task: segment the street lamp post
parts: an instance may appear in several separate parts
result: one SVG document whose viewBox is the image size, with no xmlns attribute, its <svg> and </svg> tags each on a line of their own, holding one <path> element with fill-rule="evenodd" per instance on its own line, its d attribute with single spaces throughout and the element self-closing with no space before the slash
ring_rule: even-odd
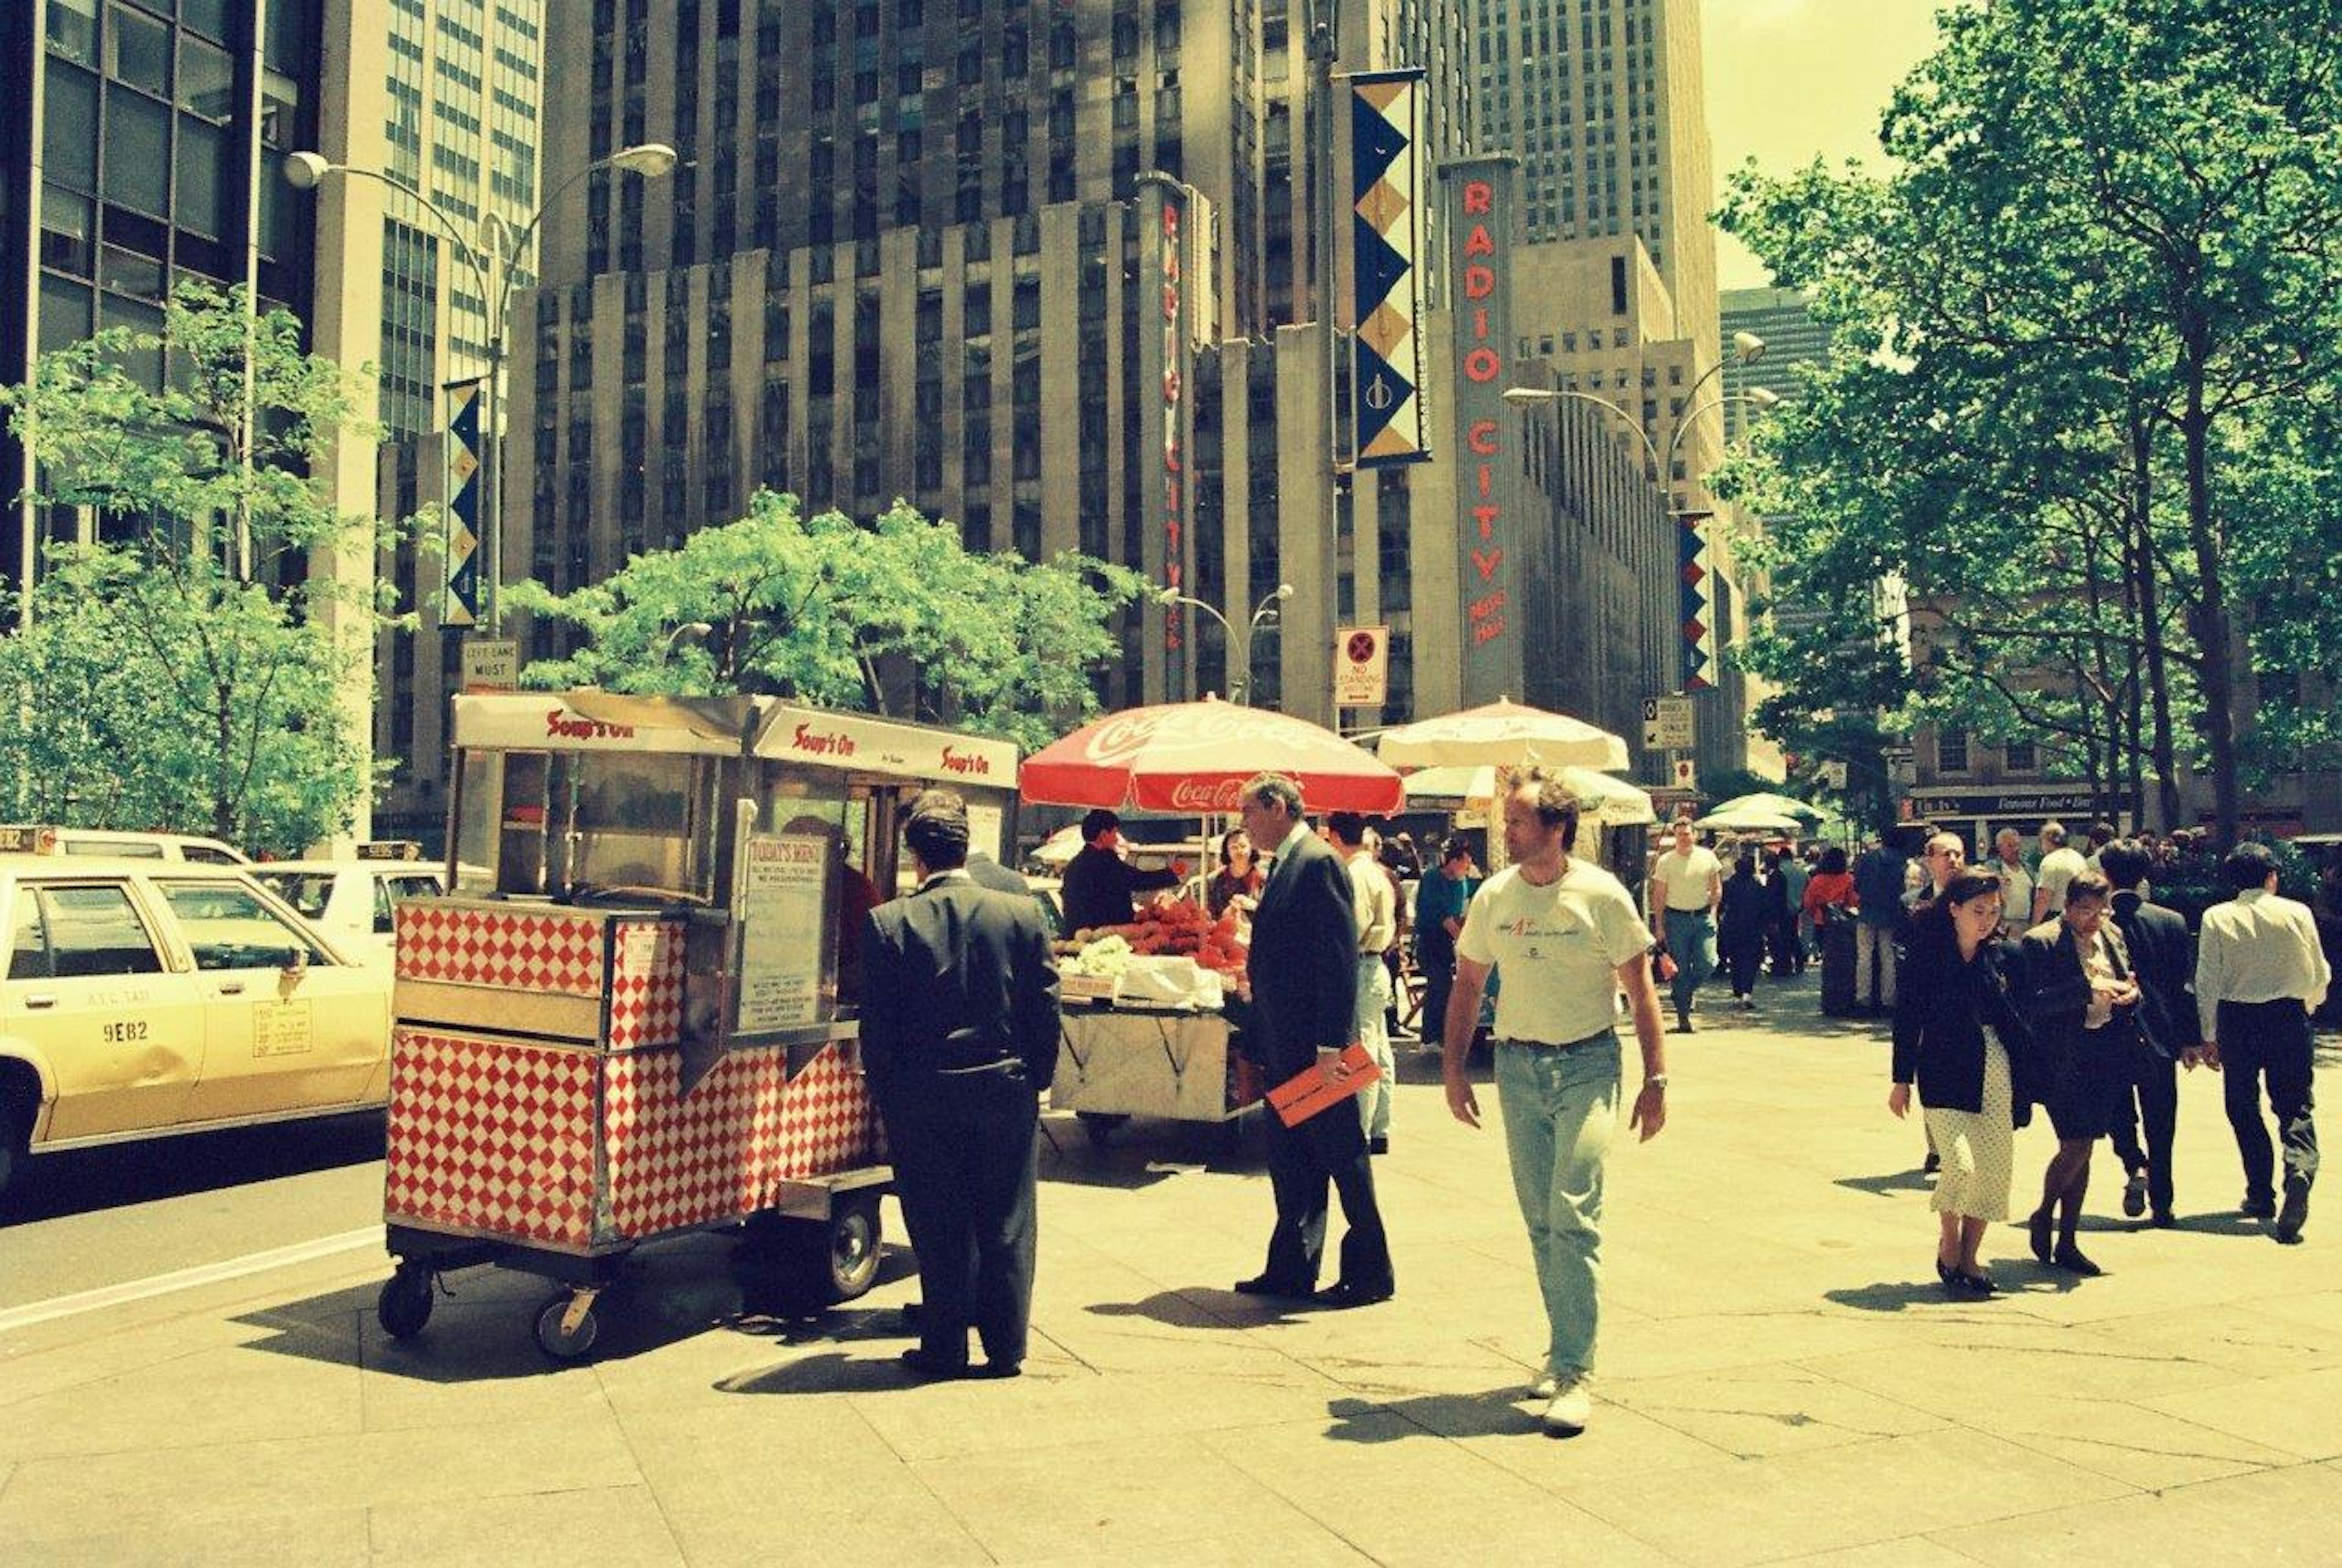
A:
<svg viewBox="0 0 2342 1568">
<path fill-rule="evenodd" d="M 1291 583 L 1281 583 L 1256 605 L 1241 634 L 1217 606 L 1166 587 L 1156 595 L 1157 603 L 1166 607 L 1184 604 L 1202 611 L 1222 624 L 1229 651 L 1237 657 L 1241 676 L 1231 684 L 1231 700 L 1243 704 L 1251 695 L 1252 677 L 1251 653 L 1253 636 L 1262 625 L 1276 619 L 1279 604 L 1294 597 L 1295 590 Z"/>
<path fill-rule="evenodd" d="M 500 631 L 504 388 L 510 298 L 517 275 L 516 265 L 550 208 L 563 195 L 595 173 L 613 168 L 646 178 L 660 178 L 672 171 L 679 157 L 673 146 L 656 143 L 630 145 L 586 165 L 549 193 L 517 230 L 491 212 L 471 235 L 412 182 L 387 171 L 334 162 L 315 151 L 296 151 L 286 157 L 284 172 L 287 183 L 299 189 L 314 190 L 333 175 L 370 178 L 408 196 L 436 221 L 477 285 L 487 309 L 487 395 L 485 403 L 480 546 L 482 557 L 481 622 L 491 634 Z"/>
</svg>

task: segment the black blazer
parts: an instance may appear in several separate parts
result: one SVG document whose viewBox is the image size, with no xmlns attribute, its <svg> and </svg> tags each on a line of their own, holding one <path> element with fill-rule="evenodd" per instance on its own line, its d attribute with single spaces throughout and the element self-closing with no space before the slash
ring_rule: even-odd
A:
<svg viewBox="0 0 2342 1568">
<path fill-rule="evenodd" d="M 1152 872 L 1140 870 L 1114 852 L 1086 844 L 1066 865 L 1059 893 L 1069 933 L 1131 923 L 1136 915 L 1134 894 L 1176 887 L 1183 878 L 1169 867 Z"/>
<path fill-rule="evenodd" d="M 2140 1035 L 2150 1052 L 2169 1059 L 2196 1044 L 2198 1025 L 2191 983 L 2195 969 L 2195 938 L 2179 913 L 2142 899 L 2137 893 L 2123 889 L 2113 895 L 2111 916 L 2126 937 L 2134 971 L 2145 993 L 2139 1014 Z"/>
<path fill-rule="evenodd" d="M 949 1084 L 936 1072 L 1022 1061 L 1026 1080 L 1037 1093 L 1049 1085 L 1058 1053 L 1058 976 L 1041 911 L 1032 899 L 985 888 L 962 876 L 927 883 L 918 892 L 880 905 L 869 914 L 865 939 L 866 982 L 859 1028 L 863 1066 L 879 1098 Z"/>
<path fill-rule="evenodd" d="M 1924 1105 L 1974 1112 L 1982 1110 L 1986 1024 L 1992 1027 L 2011 1057 L 2013 1123 L 2019 1127 L 2028 1123 L 2033 1098 L 2031 1034 L 2013 1001 L 2018 962 L 2014 944 L 1995 939 L 1981 946 L 1973 961 L 1962 962 L 1949 920 L 1937 914 L 1914 922 L 1908 950 L 1897 976 L 1892 1073 L 1896 1084 L 1917 1084 Z"/>
<path fill-rule="evenodd" d="M 1306 835 L 1271 870 L 1255 913 L 1247 966 L 1253 998 L 1248 1048 L 1276 1084 L 1313 1064 L 1319 1047 L 1341 1048 L 1354 1038 L 1358 966 L 1358 933 L 1350 878 L 1343 862 L 1315 835 Z"/>
<path fill-rule="evenodd" d="M 2072 930 L 2059 919 L 2031 928 L 2019 939 L 2024 977 L 2020 1005 L 2033 1031 L 2041 1059 L 2040 1086 L 2047 1088 L 2097 1054 L 2127 1053 L 2136 1035 L 2137 1008 L 2118 1009 L 2103 1032 L 2087 1031 L 2085 1023 L 2092 989 Z M 2133 967 L 2117 930 L 2116 977 L 2129 978 Z M 2098 1064 L 2102 1065 L 2127 1064 L 2126 1059 Z"/>
</svg>

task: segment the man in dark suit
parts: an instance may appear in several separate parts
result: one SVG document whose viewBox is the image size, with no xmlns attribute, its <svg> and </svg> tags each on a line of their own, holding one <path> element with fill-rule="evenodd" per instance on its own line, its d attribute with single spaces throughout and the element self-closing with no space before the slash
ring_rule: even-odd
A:
<svg viewBox="0 0 2342 1568">
<path fill-rule="evenodd" d="M 1119 816 L 1110 809 L 1096 808 L 1086 814 L 1080 827 L 1086 846 L 1068 862 L 1062 882 L 1061 897 L 1069 933 L 1129 924 L 1135 916 L 1134 895 L 1176 887 L 1186 879 L 1186 862 L 1175 859 L 1169 868 L 1154 872 L 1141 871 L 1120 854 Z"/>
<path fill-rule="evenodd" d="M 1303 822 L 1299 786 L 1284 775 L 1265 773 L 1247 782 L 1240 803 L 1244 824 L 1255 845 L 1275 855 L 1254 915 L 1248 965 L 1253 1019 L 1246 1047 L 1275 1085 L 1315 1065 L 1339 1074 L 1338 1054 L 1356 1038 L 1357 929 L 1350 879 L 1342 862 Z M 1316 1298 L 1325 1304 L 1347 1307 L 1386 1300 L 1394 1293 L 1394 1273 L 1376 1195 L 1367 1144 L 1356 1108 L 1346 1100 L 1288 1129 L 1273 1113 L 1267 1115 L 1268 1161 L 1276 1213 L 1265 1273 L 1235 1287 L 1246 1294 Z M 1339 1278 L 1322 1293 L 1316 1291 L 1326 1229 L 1329 1182 L 1339 1197 L 1348 1228 L 1341 1245 Z"/>
<path fill-rule="evenodd" d="M 955 792 L 926 790 L 909 807 L 903 834 L 920 884 L 913 894 L 881 905 L 869 915 L 866 944 L 866 989 L 859 1022 L 863 1064 L 886 1129 L 899 1197 L 925 1282 L 919 1345 L 903 1357 L 924 1376 L 952 1377 L 968 1373 L 967 1330 L 975 1327 L 986 1354 L 984 1375 L 1015 1376 L 1026 1354 L 1036 1234 L 1035 1140 L 1038 1097 L 1050 1083 L 1058 1047 L 1057 977 L 1041 912 L 1032 900 L 981 887 L 965 871 L 968 834 L 966 804 Z"/>
<path fill-rule="evenodd" d="M 2137 1043 L 2132 1053 L 2133 1103 L 2127 1103 L 2111 1140 L 2128 1174 L 2123 1202 L 2124 1213 L 2134 1218 L 2147 1212 L 2151 1225 L 2167 1228 L 2175 1223 L 2171 1162 L 2177 1111 L 2177 1057 L 2191 1044 L 2195 1005 L 2190 987 L 2195 967 L 2194 940 L 2182 914 L 2147 900 L 2142 890 L 2150 857 L 2135 841 L 2125 839 L 2107 845 L 2100 854 L 2101 871 L 2112 887 L 2111 921 L 2121 933 L 2143 994 L 2137 1015 Z M 2143 1125 L 2146 1147 L 2138 1144 Z"/>
<path fill-rule="evenodd" d="M 2107 920 L 2111 889 L 2099 874 L 2085 871 L 2069 881 L 2058 918 L 2035 926 L 2021 940 L 2025 984 L 2021 1008 L 2045 1061 L 2037 1080 L 2039 1098 L 2048 1111 L 2059 1144 L 2045 1173 L 2042 1203 L 2029 1217 L 2030 1242 L 2037 1259 L 2087 1277 L 2104 1272 L 2079 1250 L 2076 1234 L 2095 1142 L 2112 1134 L 2130 1091 L 2130 1064 L 2137 1044 L 2137 1015 L 2142 994 L 2119 932 Z"/>
</svg>

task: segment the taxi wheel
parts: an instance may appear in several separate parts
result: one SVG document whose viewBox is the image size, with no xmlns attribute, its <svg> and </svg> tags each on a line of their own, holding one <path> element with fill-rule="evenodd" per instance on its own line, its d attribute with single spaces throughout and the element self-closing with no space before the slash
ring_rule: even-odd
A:
<svg viewBox="0 0 2342 1568">
<path fill-rule="evenodd" d="M 537 1316 L 534 1334 L 539 1349 L 555 1362 L 569 1363 L 584 1361 L 591 1353 L 598 1335 L 598 1316 L 590 1307 L 578 1320 L 574 1328 L 565 1331 L 564 1324 L 573 1299 L 566 1291 L 550 1300 Z"/>
<path fill-rule="evenodd" d="M 377 1321 L 385 1333 L 395 1340 L 404 1340 L 420 1333 L 429 1320 L 435 1302 L 435 1280 L 428 1267 L 402 1262 L 382 1289 L 376 1305 Z"/>
<path fill-rule="evenodd" d="M 29 1106 L 15 1094 L 0 1088 L 0 1199 L 5 1199 L 11 1188 L 23 1175 L 29 1160 L 28 1151 L 31 1117 Z"/>
</svg>

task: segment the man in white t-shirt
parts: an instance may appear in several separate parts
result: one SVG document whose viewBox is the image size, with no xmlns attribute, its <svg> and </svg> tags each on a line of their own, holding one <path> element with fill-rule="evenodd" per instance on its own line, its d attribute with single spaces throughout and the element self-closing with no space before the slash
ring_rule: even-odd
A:
<svg viewBox="0 0 2342 1568">
<path fill-rule="evenodd" d="M 1449 1109 L 1466 1126 L 1479 1126 L 1479 1109 L 1466 1064 L 1488 976 L 1499 965 L 1504 977 L 1496 1019 L 1495 1073 L 1514 1186 L 1526 1225 L 1550 1328 L 1545 1373 L 1529 1393 L 1547 1403 L 1542 1420 L 1548 1433 L 1563 1437 L 1582 1431 L 1591 1414 L 1587 1390 L 1596 1339 L 1604 1163 L 1616 1124 L 1622 1069 L 1616 998 L 1622 989 L 1630 1000 L 1643 1077 L 1629 1123 L 1647 1141 L 1665 1124 L 1666 1080 L 1660 1006 L 1648 960 L 1651 938 L 1629 892 L 1607 872 L 1571 857 L 1579 808 L 1566 784 L 1533 769 L 1514 782 L 1503 806 L 1505 844 L 1513 864 L 1493 876 L 1472 899 L 1458 942 L 1456 975 L 1444 1023 L 1443 1075 Z"/>
<path fill-rule="evenodd" d="M 1716 914 L 1721 902 L 1723 880 L 1722 863 L 1713 852 L 1697 844 L 1690 821 L 1679 818 L 1673 826 L 1673 848 L 1653 859 L 1649 883 L 1653 920 L 1659 925 L 1666 949 L 1677 968 L 1671 987 L 1671 1000 L 1677 1018 L 1676 1032 L 1692 1033 L 1692 1011 L 1699 987 L 1715 973 L 1717 962 Z"/>
<path fill-rule="evenodd" d="M 2036 925 L 2046 923 L 2062 912 L 2067 886 L 2074 878 L 2088 868 L 2082 855 L 2067 844 L 2067 831 L 2063 824 L 2054 820 L 2045 823 L 2039 832 L 2039 843 L 2044 854 L 2036 872 L 2032 922 Z"/>
</svg>

